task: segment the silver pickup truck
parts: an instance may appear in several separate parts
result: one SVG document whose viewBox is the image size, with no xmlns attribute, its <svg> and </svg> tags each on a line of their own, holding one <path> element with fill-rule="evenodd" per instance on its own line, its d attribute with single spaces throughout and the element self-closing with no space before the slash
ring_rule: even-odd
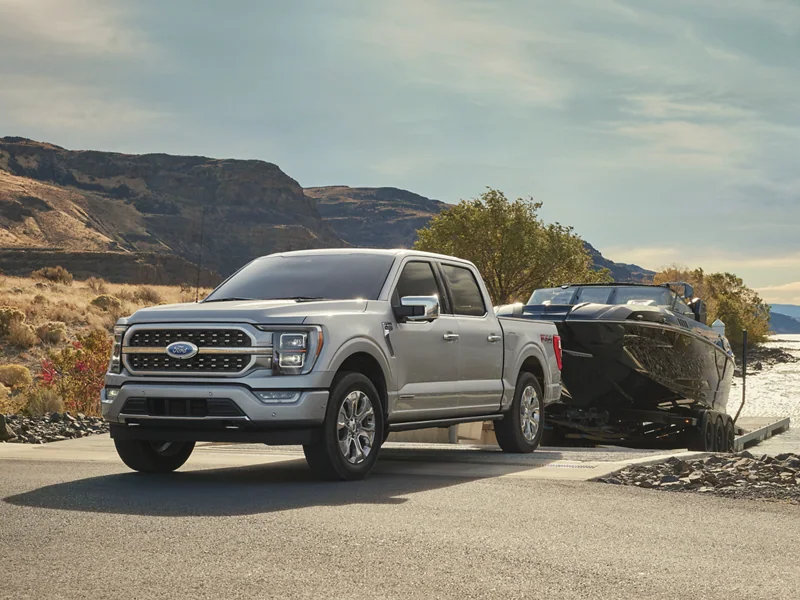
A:
<svg viewBox="0 0 800 600">
<path fill-rule="evenodd" d="M 385 438 L 393 431 L 448 426 L 463 422 L 493 420 L 498 444 L 507 452 L 531 452 L 537 447 L 543 431 L 543 407 L 560 397 L 560 342 L 554 324 L 496 316 L 479 273 L 472 263 L 452 257 L 407 250 L 338 249 L 290 252 L 260 257 L 239 270 L 201 302 L 145 308 L 117 323 L 112 355 L 101 396 L 102 411 L 122 461 L 135 471 L 168 473 L 185 463 L 197 441 L 257 442 L 271 444 L 302 444 L 309 465 L 323 477 L 337 479 L 361 479 L 372 469 Z"/>
</svg>

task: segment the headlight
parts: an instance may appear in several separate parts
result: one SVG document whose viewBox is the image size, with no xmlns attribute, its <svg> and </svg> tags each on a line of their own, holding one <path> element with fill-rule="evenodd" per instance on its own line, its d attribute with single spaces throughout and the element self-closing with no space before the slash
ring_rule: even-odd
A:
<svg viewBox="0 0 800 600">
<path fill-rule="evenodd" d="M 318 326 L 312 326 L 288 330 L 266 325 L 258 325 L 259 329 L 273 332 L 273 369 L 280 374 L 301 374 L 308 373 L 312 368 L 323 346 L 323 337 L 322 328 Z"/>
<path fill-rule="evenodd" d="M 122 342 L 127 326 L 121 325 L 114 326 L 114 338 L 111 357 L 109 364 L 108 371 L 112 373 L 121 373 L 121 364 Z"/>
</svg>

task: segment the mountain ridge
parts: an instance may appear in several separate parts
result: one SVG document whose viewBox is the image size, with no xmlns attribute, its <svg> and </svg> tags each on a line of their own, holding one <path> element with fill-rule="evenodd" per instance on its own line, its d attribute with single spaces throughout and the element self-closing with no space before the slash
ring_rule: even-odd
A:
<svg viewBox="0 0 800 600">
<path fill-rule="evenodd" d="M 363 188 L 340 185 L 304 188 L 275 164 L 259 160 L 219 159 L 197 156 L 179 156 L 160 153 L 129 154 L 91 150 L 68 150 L 57 145 L 18 137 L 0 137 L 0 249 L 28 249 L 42 260 L 67 262 L 79 260 L 81 272 L 85 272 L 92 253 L 110 252 L 110 260 L 144 264 L 155 254 L 174 255 L 178 260 L 159 263 L 169 266 L 168 272 L 147 275 L 149 282 L 194 281 L 193 262 L 225 276 L 256 256 L 273 252 L 305 248 L 362 246 L 409 247 L 415 242 L 416 231 L 449 205 L 443 202 L 395 187 Z M 598 267 L 607 267 L 621 280 L 639 281 L 653 273 L 637 266 L 611 262 L 587 243 L 587 248 Z M 0 252 L 0 269 L 22 275 L 20 261 Z M 98 261 L 98 275 L 119 278 L 121 270 Z M 133 255 L 123 261 L 123 253 Z"/>
</svg>

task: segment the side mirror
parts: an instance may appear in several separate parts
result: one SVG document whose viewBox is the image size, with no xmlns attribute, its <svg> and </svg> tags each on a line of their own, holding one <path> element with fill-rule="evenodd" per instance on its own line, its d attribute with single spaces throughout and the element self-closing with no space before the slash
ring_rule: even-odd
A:
<svg viewBox="0 0 800 600">
<path fill-rule="evenodd" d="M 440 306 L 438 297 L 434 296 L 407 296 L 400 299 L 400 306 L 394 308 L 395 315 L 399 322 L 418 322 L 431 321 L 439 317 L 440 311 Z"/>
<path fill-rule="evenodd" d="M 695 316 L 695 320 L 703 324 L 707 324 L 707 308 L 705 302 L 698 298 L 696 298 L 691 301 L 690 306 Z"/>
</svg>

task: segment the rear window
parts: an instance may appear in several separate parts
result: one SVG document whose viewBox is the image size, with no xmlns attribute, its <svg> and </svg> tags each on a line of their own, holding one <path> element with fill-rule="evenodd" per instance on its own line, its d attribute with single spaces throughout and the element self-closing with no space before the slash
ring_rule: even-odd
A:
<svg viewBox="0 0 800 600">
<path fill-rule="evenodd" d="M 486 312 L 482 294 L 475 278 L 471 271 L 467 268 L 450 265 L 442 265 L 443 270 L 452 295 L 453 305 L 453 313 L 457 315 L 476 316 L 483 316 Z"/>
</svg>

